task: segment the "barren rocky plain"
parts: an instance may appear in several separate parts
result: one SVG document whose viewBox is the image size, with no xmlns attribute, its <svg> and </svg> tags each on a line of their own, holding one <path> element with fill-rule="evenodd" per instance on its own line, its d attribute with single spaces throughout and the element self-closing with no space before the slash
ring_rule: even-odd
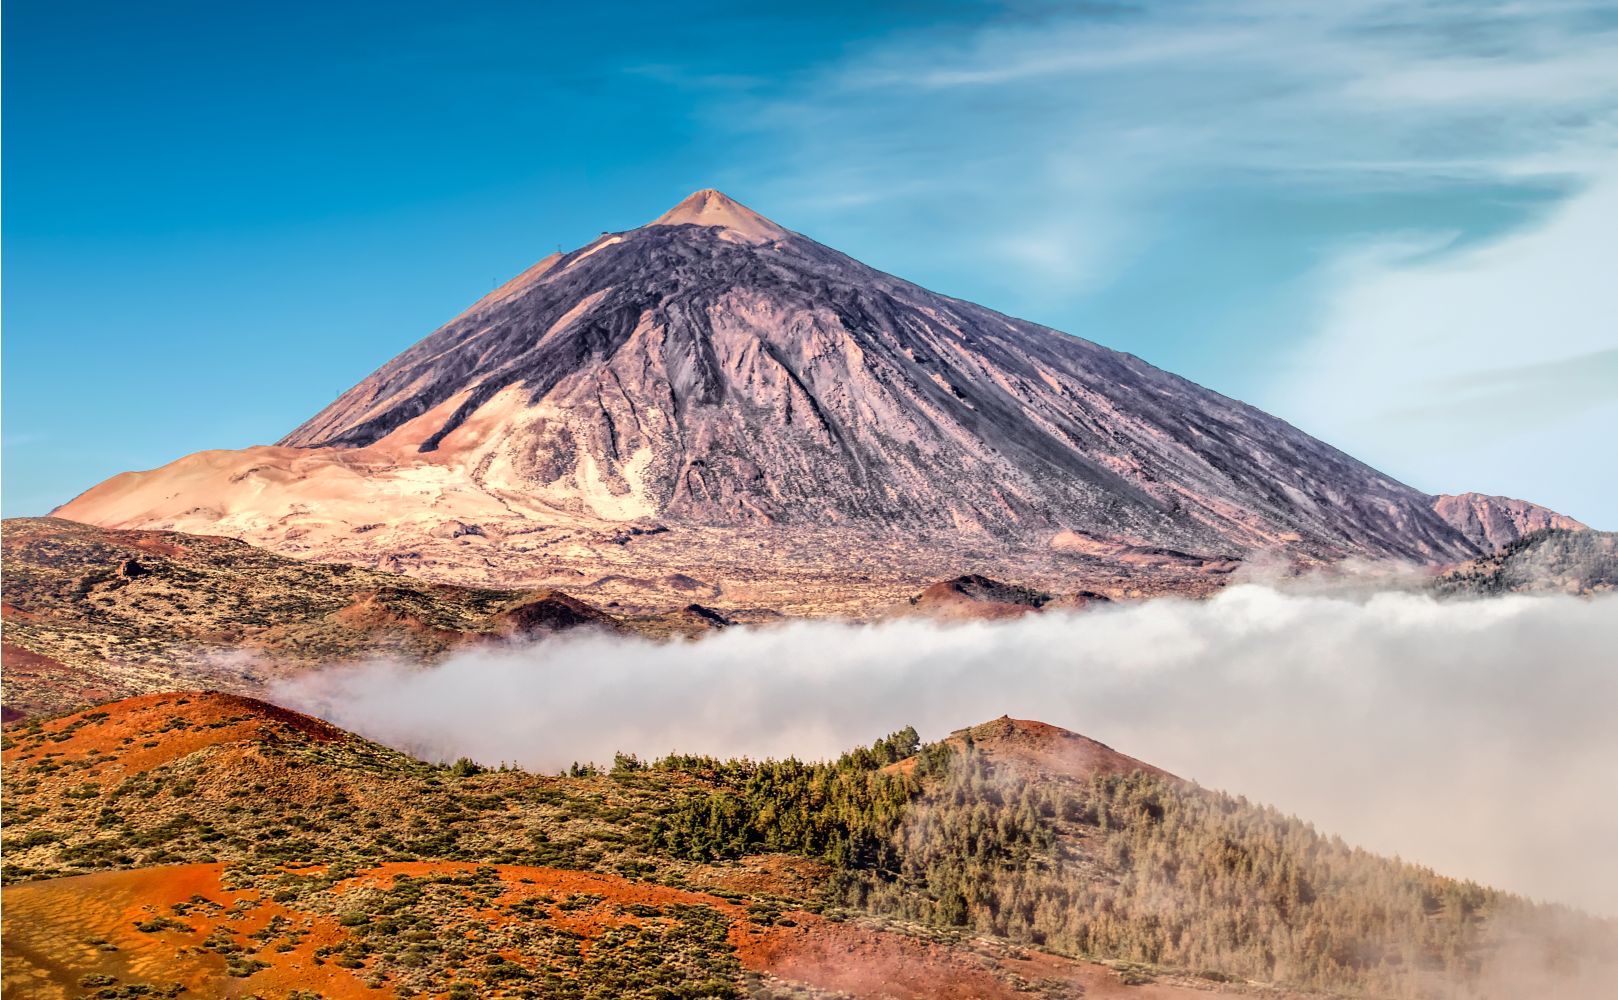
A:
<svg viewBox="0 0 1618 1000">
<path fill-rule="evenodd" d="M 1163 596 L 1204 597 L 1235 578 L 1240 562 L 1203 563 L 1175 553 L 1126 552 L 1123 558 L 1073 555 L 1061 569 L 1049 565 L 1003 581 L 938 562 L 937 575 L 860 572 L 852 566 L 726 573 L 727 560 L 745 560 L 733 545 L 710 566 L 634 564 L 629 572 L 557 573 L 551 585 L 514 589 L 466 587 L 360 567 L 287 558 L 234 539 L 161 531 L 104 529 L 55 518 L 6 520 L 0 538 L 5 578 L 3 709 L 7 720 L 74 710 L 102 701 L 190 686 L 262 695 L 272 683 L 314 669 L 384 657 L 426 663 L 479 644 L 533 641 L 580 626 L 659 641 L 687 639 L 736 625 L 766 626 L 800 617 L 838 616 L 860 621 L 918 613 L 943 620 L 996 619 L 1031 613 L 1068 613 L 1101 604 Z M 1390 578 L 1390 585 L 1422 587 L 1450 598 L 1516 592 L 1601 593 L 1618 586 L 1618 534 L 1546 528 L 1484 558 Z"/>
</svg>

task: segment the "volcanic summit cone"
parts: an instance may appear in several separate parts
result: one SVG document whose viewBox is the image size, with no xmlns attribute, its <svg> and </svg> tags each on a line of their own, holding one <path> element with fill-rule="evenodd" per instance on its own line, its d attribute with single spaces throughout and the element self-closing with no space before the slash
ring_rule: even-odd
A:
<svg viewBox="0 0 1618 1000">
<path fill-rule="evenodd" d="M 488 580 L 541 575 L 561 559 L 625 560 L 632 545 L 669 547 L 722 530 L 747 533 L 762 553 L 812 532 L 820 549 L 855 551 L 873 537 L 904 537 L 912 550 L 937 552 L 967 546 L 980 554 L 1134 546 L 1219 556 L 1276 548 L 1317 559 L 1354 555 L 1445 561 L 1477 555 L 1475 545 L 1431 510 L 1431 499 L 1269 415 L 1114 350 L 896 279 L 770 221 L 716 191 L 699 191 L 650 224 L 542 260 L 373 373 L 271 447 L 194 454 L 155 471 L 118 475 L 57 510 L 58 515 L 95 524 L 229 534 L 291 554 L 377 563 L 449 578 Z"/>
</svg>

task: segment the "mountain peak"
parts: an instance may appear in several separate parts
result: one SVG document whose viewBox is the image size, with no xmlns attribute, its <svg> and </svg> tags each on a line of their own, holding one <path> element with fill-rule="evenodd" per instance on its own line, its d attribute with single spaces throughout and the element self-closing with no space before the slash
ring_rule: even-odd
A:
<svg viewBox="0 0 1618 1000">
<path fill-rule="evenodd" d="M 1033 583 L 1070 578 L 1076 558 L 1097 560 L 1137 587 L 1162 578 L 1195 590 L 1216 585 L 1224 555 L 1277 548 L 1308 559 L 1364 554 L 1443 563 L 1477 556 L 1480 549 L 1434 512 L 1430 499 L 1268 415 L 1102 346 L 924 290 L 787 231 L 715 190 L 699 190 L 643 229 L 610 235 L 568 255 L 547 259 L 383 366 L 267 451 L 203 452 L 156 471 L 121 475 L 58 509 L 59 516 L 102 525 L 234 534 L 302 557 L 416 569 L 446 579 L 540 586 L 576 557 L 589 573 L 620 565 L 651 581 L 683 573 L 697 553 L 749 571 L 801 565 L 801 557 L 851 578 L 872 543 L 893 556 L 894 579 L 939 578 L 969 568 Z M 1010 614 L 1042 600 L 984 580 L 945 585 L 969 609 L 1000 602 Z M 787 600 L 820 600 L 797 588 Z"/>
<path fill-rule="evenodd" d="M 790 237 L 790 232 L 719 191 L 709 188 L 694 192 L 671 209 L 651 222 L 648 226 L 668 226 L 691 225 L 723 228 L 727 236 L 751 243 L 766 243 Z"/>
</svg>

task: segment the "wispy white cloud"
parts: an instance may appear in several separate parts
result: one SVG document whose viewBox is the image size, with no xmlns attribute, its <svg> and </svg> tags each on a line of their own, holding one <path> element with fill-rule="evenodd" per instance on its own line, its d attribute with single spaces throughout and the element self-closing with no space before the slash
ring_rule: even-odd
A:
<svg viewBox="0 0 1618 1000">
<path fill-rule="evenodd" d="M 1389 411 L 1388 416 L 1397 421 L 1448 421 L 1458 407 L 1469 407 L 1480 430 L 1498 433 L 1526 427 L 1537 430 L 1584 416 L 1587 412 L 1618 401 L 1618 346 L 1551 362 L 1486 369 L 1434 380 L 1425 398 L 1409 407 Z"/>
<path fill-rule="evenodd" d="M 1380 176 L 1394 165 L 1473 176 L 1485 166 L 1501 171 L 1550 147 L 1578 145 L 1618 119 L 1617 25 L 1597 19 L 1607 4 L 1520 5 L 1501 2 L 1395 4 L 1362 0 L 1307 5 L 1249 0 L 1235 3 L 1144 4 L 1132 15 L 1100 19 L 1086 12 L 1018 18 L 960 33 L 923 32 L 863 47 L 762 106 L 756 120 L 771 134 L 812 123 L 815 134 L 799 137 L 849 156 L 955 149 L 969 169 L 1010 149 L 1037 162 L 1049 155 L 1125 168 L 1089 171 L 1103 185 L 1128 189 L 1144 175 L 1198 173 L 1213 168 L 1272 171 L 1333 165 L 1347 176 L 1361 163 Z M 943 174 L 960 179 L 963 161 L 913 163 L 902 159 L 863 163 L 871 175 Z M 815 188 L 823 158 L 805 160 L 784 185 Z"/>
<path fill-rule="evenodd" d="M 726 125 L 762 137 L 774 179 L 766 199 L 789 213 L 821 218 L 858 245 L 900 227 L 912 238 L 902 263 L 926 275 L 976 269 L 1024 302 L 1055 304 L 1092 292 L 1117 278 L 1154 242 L 1174 239 L 1176 200 L 1236 185 L 1267 185 L 1275 195 L 1436 190 L 1455 183 L 1568 184 L 1613 151 L 1618 119 L 1618 31 L 1600 19 L 1603 3 L 1520 5 L 1504 2 L 1395 4 L 1364 0 L 1315 5 L 1245 0 L 1237 3 L 1145 4 L 1098 17 L 1093 8 L 1012 16 L 968 29 L 918 31 L 851 48 L 845 57 L 750 100 L 721 100 Z"/>
<path fill-rule="evenodd" d="M 1613 232 L 1618 232 L 1618 175 L 1618 168 L 1557 207 L 1538 226 L 1451 253 L 1414 252 L 1403 241 L 1343 256 L 1331 281 L 1320 329 L 1302 344 L 1276 392 L 1276 407 L 1306 427 L 1359 454 L 1376 455 L 1389 471 L 1436 492 L 1476 490 L 1525 496 L 1609 529 L 1618 470 L 1607 458 L 1618 421 L 1618 288 L 1612 277 Z"/>
<path fill-rule="evenodd" d="M 922 29 L 852 46 L 837 60 L 727 109 L 772 150 L 770 203 L 833 229 L 848 249 L 881 253 L 874 262 L 1055 324 L 1123 279 L 1185 301 L 1174 321 L 1200 328 L 1198 298 L 1240 297 L 1247 330 L 1226 330 L 1228 357 L 1250 356 L 1282 373 L 1269 383 L 1232 362 L 1203 369 L 1219 383 L 1383 467 L 1430 489 L 1493 488 L 1579 507 L 1569 512 L 1596 522 L 1618 518 L 1618 485 L 1576 462 L 1608 411 L 1536 415 L 1560 361 L 1615 346 L 1609 280 L 1612 168 L 1618 157 L 1618 9 L 1609 0 L 1538 2 L 1233 1 L 1019 9 L 971 27 Z M 1524 397 L 1511 450 L 1487 447 L 1475 397 L 1444 381 L 1517 366 L 1540 366 L 1542 392 Z M 1217 283 L 1233 224 L 1269 253 L 1274 286 L 1231 290 Z M 1209 262 L 1159 289 L 1135 271 L 1164 255 Z M 1286 285 L 1309 289 L 1314 311 L 1265 312 Z M 1188 215 L 1238 198 L 1247 209 L 1237 220 L 1188 225 Z M 1135 343 L 1179 343 L 1196 335 L 1134 330 Z M 1131 307 L 1158 324 L 1166 314 L 1137 293 Z M 1412 433 L 1393 416 L 1419 410 L 1427 431 Z M 1179 368 L 1172 348 L 1148 359 Z M 1424 209 L 1444 231 L 1420 231 Z M 1106 341 L 1108 330 L 1074 329 Z M 1402 252 L 1413 238 L 1425 252 Z"/>
<path fill-rule="evenodd" d="M 844 81 L 859 90 L 880 87 L 931 89 L 991 86 L 1139 70 L 1229 56 L 1262 40 L 1254 33 L 1242 30 L 1168 31 L 1141 32 L 1132 28 L 1087 22 L 1083 18 L 1031 40 L 1025 28 L 986 32 L 971 40 L 965 51 L 953 52 L 941 47 L 927 54 L 925 60 L 939 66 L 917 70 L 908 54 L 896 60 L 901 65 L 876 72 L 853 69 Z"/>
<path fill-rule="evenodd" d="M 1374 102 L 1398 109 L 1421 109 L 1425 106 L 1474 104 L 1489 107 L 1563 106 L 1608 96 L 1618 89 L 1611 66 L 1612 52 L 1604 48 L 1575 48 L 1571 51 L 1535 56 L 1519 60 L 1473 57 L 1419 62 L 1413 66 L 1394 68 L 1382 75 L 1357 77 L 1344 89 L 1344 96 Z"/>
</svg>

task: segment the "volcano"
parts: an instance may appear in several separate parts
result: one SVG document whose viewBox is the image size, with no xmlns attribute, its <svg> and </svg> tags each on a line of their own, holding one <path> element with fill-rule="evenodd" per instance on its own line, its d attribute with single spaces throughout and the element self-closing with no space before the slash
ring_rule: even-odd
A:
<svg viewBox="0 0 1618 1000">
<path fill-rule="evenodd" d="M 57 509 L 56 515 L 110 527 L 158 528 L 234 536 L 290 555 L 356 561 L 463 581 L 532 582 L 566 564 L 636 563 L 627 552 L 717 552 L 738 566 L 804 544 L 833 562 L 857 552 L 970 553 L 976 568 L 1016 552 L 1082 559 L 1086 552 L 1169 552 L 1197 561 L 1275 549 L 1305 560 L 1358 556 L 1440 563 L 1478 556 L 1480 546 L 1433 510 L 1433 500 L 1274 417 L 1113 349 L 910 284 L 782 227 L 716 191 L 700 190 L 643 228 L 605 235 L 572 252 L 547 256 L 363 380 L 273 446 L 193 454 L 154 471 L 120 474 Z M 660 562 L 700 567 L 707 560 L 694 556 Z"/>
</svg>

